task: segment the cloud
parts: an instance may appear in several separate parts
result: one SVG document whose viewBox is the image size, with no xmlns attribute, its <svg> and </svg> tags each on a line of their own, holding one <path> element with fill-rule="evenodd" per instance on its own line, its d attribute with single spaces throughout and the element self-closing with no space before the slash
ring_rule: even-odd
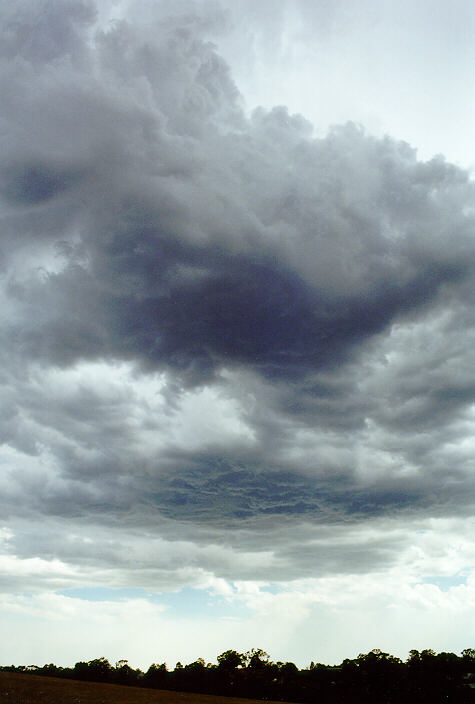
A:
<svg viewBox="0 0 475 704">
<path fill-rule="evenodd" d="M 239 607 L 232 608 L 234 617 L 217 617 L 215 613 L 222 613 L 222 596 L 208 596 L 209 606 L 206 615 L 201 612 L 173 617 L 167 604 L 155 597 L 153 602 L 142 597 L 115 599 L 106 596 L 95 599 L 59 594 L 44 594 L 29 596 L 4 596 L 0 601 L 0 609 L 9 644 L 19 653 L 21 662 L 41 662 L 51 660 L 59 664 L 69 665 L 78 658 L 87 659 L 105 652 L 113 663 L 126 654 L 132 666 L 148 667 L 152 661 L 166 661 L 171 668 L 177 660 L 187 663 L 201 656 L 210 662 L 231 643 L 244 652 L 258 642 L 277 660 L 287 659 L 290 653 L 299 666 L 308 666 L 309 660 L 339 663 L 346 657 L 356 657 L 361 649 L 366 652 L 376 644 L 404 658 L 411 647 L 444 649 L 448 637 L 462 650 L 472 635 L 466 628 L 474 601 L 473 578 L 444 592 L 430 584 L 401 585 L 401 573 L 395 572 L 363 577 L 357 581 L 351 578 L 331 578 L 298 582 L 293 589 L 273 594 L 263 586 L 251 588 L 248 584 L 238 584 L 232 597 Z M 91 654 L 90 641 L 95 643 L 97 652 Z M 415 638 L 411 623 L 417 625 Z M 65 628 L 69 637 L 64 641 Z"/>
<path fill-rule="evenodd" d="M 421 524 L 469 516 L 473 508 L 471 486 L 474 427 L 473 340 L 474 185 L 466 172 L 438 157 L 423 163 L 409 145 L 390 137 L 376 138 L 349 122 L 315 138 L 310 123 L 281 106 L 248 114 L 226 63 L 210 39 L 226 26 L 226 15 L 214 6 L 190 6 L 184 12 L 148 9 L 143 23 L 127 17 L 99 28 L 91 3 L 59 2 L 54 16 L 40 3 L 8 14 L 2 40 L 2 165 L 0 174 L 2 342 L 1 350 L 0 503 L 5 528 L 6 592 L 94 584 L 171 589 L 215 583 L 271 582 L 389 572 L 401 561 Z M 434 572 L 441 575 L 451 562 L 447 556 Z"/>
</svg>

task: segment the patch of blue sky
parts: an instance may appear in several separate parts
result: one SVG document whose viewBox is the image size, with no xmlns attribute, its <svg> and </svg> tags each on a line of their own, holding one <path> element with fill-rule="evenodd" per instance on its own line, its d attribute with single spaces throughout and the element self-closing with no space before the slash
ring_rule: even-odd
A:
<svg viewBox="0 0 475 704">
<path fill-rule="evenodd" d="M 466 576 L 459 574 L 448 576 L 428 576 L 421 580 L 421 584 L 431 584 L 437 586 L 441 591 L 446 592 L 450 590 L 450 588 L 466 584 Z"/>
<path fill-rule="evenodd" d="M 220 595 L 215 595 L 207 590 L 184 588 L 178 592 L 170 592 L 160 595 L 160 603 L 167 605 L 167 613 L 188 618 L 207 616 L 208 615 L 217 618 L 237 618 L 245 616 L 249 614 L 248 608 L 240 601 L 234 599 L 230 600 Z"/>
<path fill-rule="evenodd" d="M 216 595 L 207 590 L 187 587 L 175 592 L 154 592 L 141 588 L 114 588 L 93 586 L 80 588 L 69 589 L 57 592 L 67 597 L 94 602 L 126 601 L 136 599 L 144 599 L 152 603 L 165 607 L 164 617 L 193 618 L 205 618 L 209 616 L 215 618 L 241 618 L 249 615 L 249 609 L 240 601 L 234 599 L 230 600 L 220 595 Z"/>
</svg>

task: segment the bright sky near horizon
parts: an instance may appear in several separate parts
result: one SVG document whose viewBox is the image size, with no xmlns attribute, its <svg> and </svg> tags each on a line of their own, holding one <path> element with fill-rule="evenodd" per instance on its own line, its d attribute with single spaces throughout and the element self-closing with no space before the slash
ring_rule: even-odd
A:
<svg viewBox="0 0 475 704">
<path fill-rule="evenodd" d="M 405 658 L 411 648 L 456 651 L 475 646 L 474 492 L 475 422 L 474 326 L 475 192 L 471 173 L 475 165 L 475 7 L 471 0 L 281 0 L 94 2 L 90 0 L 27 0 L 18 7 L 0 0 L 1 131 L 0 202 L 0 327 L 0 664 L 71 664 L 101 656 L 146 668 L 151 662 L 213 660 L 225 649 L 264 648 L 273 660 L 335 663 L 376 647 Z"/>
</svg>

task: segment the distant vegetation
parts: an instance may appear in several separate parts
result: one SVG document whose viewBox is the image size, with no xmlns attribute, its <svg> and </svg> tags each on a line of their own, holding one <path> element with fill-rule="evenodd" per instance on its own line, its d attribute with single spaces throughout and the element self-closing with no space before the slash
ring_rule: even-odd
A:
<svg viewBox="0 0 475 704">
<path fill-rule="evenodd" d="M 406 704 L 411 702 L 455 704 L 475 701 L 475 648 L 463 650 L 460 656 L 453 653 L 411 650 L 406 662 L 377 648 L 354 659 L 346 659 L 336 667 L 312 662 L 308 668 L 300 669 L 292 662 L 273 662 L 261 648 L 244 653 L 229 649 L 217 657 L 217 664 L 206 663 L 202 658 L 184 666 L 178 662 L 173 670 L 168 670 L 166 663 L 153 663 L 146 672 L 131 668 L 126 660 L 120 660 L 113 667 L 105 657 L 85 662 L 77 662 L 73 668 L 65 668 L 54 665 L 2 666 L 0 670 L 96 682 L 102 682 L 178 691 L 314 704 L 350 704 L 360 702 L 379 704 Z"/>
</svg>

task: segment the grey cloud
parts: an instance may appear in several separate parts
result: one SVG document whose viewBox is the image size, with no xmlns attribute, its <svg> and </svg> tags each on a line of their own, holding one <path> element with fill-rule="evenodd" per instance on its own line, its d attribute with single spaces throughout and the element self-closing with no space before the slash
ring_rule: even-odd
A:
<svg viewBox="0 0 475 704">
<path fill-rule="evenodd" d="M 29 346 L 42 349 L 61 364 L 61 354 L 71 360 L 89 355 L 81 341 L 102 355 L 141 359 L 148 366 L 167 365 L 186 372 L 190 367 L 193 380 L 218 369 L 225 362 L 250 364 L 270 375 L 302 373 L 345 357 L 354 345 L 387 327 L 396 318 L 436 302 L 440 289 L 462 284 L 469 274 L 467 224 L 456 222 L 451 251 L 441 251 L 440 242 L 450 223 L 443 222 L 443 231 L 430 238 L 427 232 L 444 203 L 424 204 L 433 189 L 428 190 L 417 203 L 424 215 L 414 214 L 413 221 L 420 232 L 406 233 L 406 209 L 402 203 L 402 222 L 393 223 L 395 212 L 368 213 L 368 225 L 343 203 L 330 224 L 326 213 L 321 224 L 317 212 L 311 235 L 302 225 L 295 231 L 302 209 L 301 204 L 293 226 L 294 252 L 286 251 L 291 241 L 266 241 L 258 219 L 251 236 L 255 243 L 251 254 L 247 243 L 227 241 L 225 222 L 202 222 L 210 216 L 196 203 L 197 229 L 210 228 L 207 239 L 222 225 L 223 243 L 191 242 L 187 236 L 179 240 L 172 233 L 190 230 L 190 205 L 184 202 L 185 218 L 174 201 L 172 214 L 165 213 L 165 223 L 160 210 L 141 207 L 118 225 L 117 231 L 99 232 L 97 239 L 85 243 L 89 264 L 87 268 L 67 268 L 32 290 L 33 308 L 41 305 L 41 297 L 62 301 L 55 319 L 45 320 L 40 330 L 32 331 Z M 61 329 L 70 309 L 75 309 L 81 334 L 77 342 Z M 93 319 L 87 314 L 82 321 L 77 297 L 82 295 L 97 312 Z M 462 179 L 464 191 L 470 190 L 457 172 L 454 189 L 458 189 Z M 380 233 L 383 227 L 396 230 L 394 235 Z M 242 215 L 244 203 L 237 201 L 238 217 Z M 232 201 L 239 195 L 230 190 L 226 197 Z M 330 209 L 338 206 L 332 193 Z M 211 207 L 217 195 L 209 193 Z M 337 228 L 342 219 L 344 236 Z M 353 250 L 351 261 L 345 246 Z M 358 135 L 359 149 L 364 138 Z M 279 218 L 272 223 L 279 229 Z M 342 269 L 349 270 L 346 280 Z M 333 264 L 333 278 L 328 276 Z"/>
<path fill-rule="evenodd" d="M 408 545 L 408 536 L 377 524 L 369 525 L 364 535 L 348 525 L 343 529 L 334 525 L 331 530 L 304 524 L 296 531 L 290 522 L 274 528 L 268 535 L 261 531 L 258 538 L 254 530 L 238 530 L 225 541 L 221 533 L 213 532 L 203 541 L 204 535 L 177 535 L 177 521 L 159 525 L 166 538 L 157 538 L 154 533 L 144 534 L 143 529 L 135 531 L 118 524 L 112 534 L 111 527 L 98 523 L 77 523 L 73 518 L 57 523 L 48 519 L 32 536 L 28 526 L 20 523 L 5 552 L 21 560 L 38 557 L 52 568 L 31 575 L 30 589 L 42 589 L 48 580 L 58 580 L 57 589 L 77 583 L 87 585 L 106 576 L 112 586 L 145 586 L 156 591 L 188 585 L 199 586 L 210 575 L 214 574 L 228 580 L 267 580 L 284 581 L 342 573 L 357 574 L 373 568 L 380 569 L 394 564 L 395 556 Z M 12 575 L 15 585 L 4 582 L 1 591 L 8 591 L 14 586 L 21 588 L 21 580 Z M 64 566 L 73 563 L 77 574 L 71 574 Z"/>
<path fill-rule="evenodd" d="M 115 531 L 121 523 L 134 530 L 177 531 L 178 537 L 209 545 L 221 535 L 232 546 L 241 525 L 253 527 L 253 549 L 281 524 L 350 525 L 379 518 L 469 513 L 471 502 L 467 452 L 455 444 L 466 433 L 467 409 L 473 398 L 472 341 L 474 188 L 465 172 L 439 158 L 421 164 L 412 148 L 391 138 L 375 139 L 350 122 L 317 139 L 305 119 L 280 107 L 246 116 L 228 68 L 209 38 L 215 25 L 192 14 L 158 19 L 148 27 L 124 21 L 93 34 L 94 9 L 82 3 L 59 3 L 57 20 L 41 15 L 39 34 L 27 44 L 22 39 L 26 20 L 10 21 L 3 78 L 3 120 L 9 129 L 2 172 L 2 295 L 6 312 L 2 325 L 3 399 L 1 441 L 21 455 L 1 497 L 3 515 L 13 518 L 21 501 L 23 513 L 76 522 L 91 518 Z M 254 439 L 203 440 L 199 447 L 165 435 L 187 393 L 209 387 L 237 406 Z M 93 388 L 95 382 L 73 378 L 68 393 L 49 388 L 54 371 L 77 370 L 85 363 L 129 364 L 138 386 L 164 374 L 163 412 L 148 408 L 141 398 Z M 369 546 L 363 564 L 388 564 L 391 546 Z M 342 551 L 334 563 L 328 546 L 321 549 L 322 565 L 356 564 Z M 140 441 L 146 433 L 164 436 L 162 445 L 148 454 Z M 294 550 L 295 569 L 308 574 L 313 560 Z M 232 575 L 248 574 L 243 560 Z M 283 547 L 282 561 L 291 560 L 289 549 Z M 219 573 L 219 558 L 208 567 Z"/>
<path fill-rule="evenodd" d="M 94 23 L 96 13 L 94 4 L 86 0 L 79 2 L 75 0 L 63 0 L 53 6 L 43 0 L 22 3 L 21 6 L 10 6 L 4 3 L 0 9 L 0 14 L 2 30 L 0 34 L 0 55 L 10 58 L 20 57 L 35 63 L 50 62 L 66 56 L 76 58 L 84 53 L 84 31 Z"/>
<path fill-rule="evenodd" d="M 79 174 L 44 164 L 33 164 L 22 165 L 17 169 L 9 169 L 6 174 L 4 192 L 6 199 L 15 205 L 35 205 L 51 199 L 70 188 L 78 178 Z"/>
</svg>

